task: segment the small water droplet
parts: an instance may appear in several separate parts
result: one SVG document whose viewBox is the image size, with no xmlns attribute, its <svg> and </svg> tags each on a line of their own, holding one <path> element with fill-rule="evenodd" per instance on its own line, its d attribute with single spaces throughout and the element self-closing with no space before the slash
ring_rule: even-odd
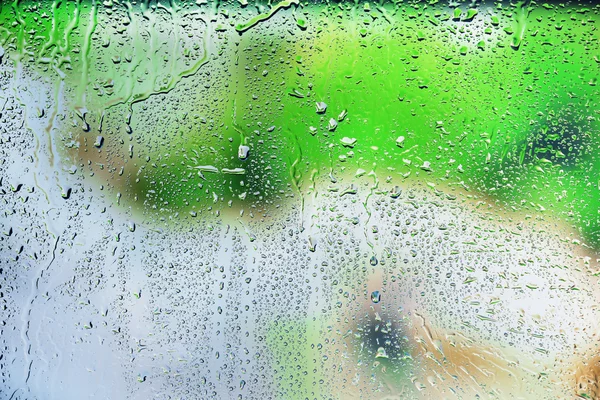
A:
<svg viewBox="0 0 600 400">
<path fill-rule="evenodd" d="M 379 358 L 389 358 L 385 349 L 386 348 L 380 347 L 377 349 L 376 356 L 374 357 Z"/>
<path fill-rule="evenodd" d="M 244 160 L 248 158 L 250 148 L 249 147 L 244 145 L 240 145 L 238 149 L 238 155 L 239 159 Z"/>
<path fill-rule="evenodd" d="M 329 121 L 328 128 L 329 131 L 335 131 L 338 125 L 338 123 L 335 119 L 331 118 Z"/>
<path fill-rule="evenodd" d="M 371 294 L 371 301 L 376 304 L 380 302 L 381 300 L 381 295 L 379 291 L 373 291 Z"/>
<path fill-rule="evenodd" d="M 323 102 L 316 102 L 316 111 L 318 114 L 322 114 L 326 112 L 327 106 L 327 104 Z"/>
</svg>

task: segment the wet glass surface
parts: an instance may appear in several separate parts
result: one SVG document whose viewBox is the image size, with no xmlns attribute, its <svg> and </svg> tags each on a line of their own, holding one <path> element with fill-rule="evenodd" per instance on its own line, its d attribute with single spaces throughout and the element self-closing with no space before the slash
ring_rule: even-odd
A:
<svg viewBox="0 0 600 400">
<path fill-rule="evenodd" d="M 61 0 L 36 2 L 20 0 L 0 6 L 0 399 L 544 399 L 599 398 L 600 217 L 599 96 L 597 82 L 600 69 L 599 6 L 593 2 L 310 2 Z"/>
</svg>

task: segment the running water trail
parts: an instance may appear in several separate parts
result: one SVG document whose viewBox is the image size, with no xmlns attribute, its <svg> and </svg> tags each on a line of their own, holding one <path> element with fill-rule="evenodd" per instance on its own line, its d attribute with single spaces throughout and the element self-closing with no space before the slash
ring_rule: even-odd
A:
<svg viewBox="0 0 600 400">
<path fill-rule="evenodd" d="M 50 261 L 45 265 L 40 265 L 31 280 L 31 289 L 30 294 L 21 313 L 21 319 L 22 323 L 21 332 L 21 339 L 23 343 L 23 349 L 26 367 L 24 383 L 22 387 L 16 389 L 12 394 L 10 398 L 11 400 L 19 390 L 22 389 L 26 392 L 29 392 L 28 387 L 28 382 L 32 372 L 33 360 L 31 357 L 31 341 L 29 337 L 29 332 L 31 324 L 31 313 L 35 302 L 39 295 L 39 282 L 45 272 L 49 270 L 56 258 L 56 250 L 61 236 L 56 235 L 49 231 L 50 234 L 55 238 Z"/>
</svg>

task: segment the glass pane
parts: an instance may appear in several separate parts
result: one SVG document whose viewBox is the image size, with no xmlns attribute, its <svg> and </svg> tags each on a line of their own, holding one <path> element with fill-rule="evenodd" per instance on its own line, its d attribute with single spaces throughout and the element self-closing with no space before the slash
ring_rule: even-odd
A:
<svg viewBox="0 0 600 400">
<path fill-rule="evenodd" d="M 599 6 L 593 2 L 450 2 L 426 1 L 367 2 L 233 1 L 19 0 L 0 4 L 0 307 L 0 399 L 349 399 L 600 398 L 598 336 L 600 249 L 599 66 L 600 61 Z"/>
</svg>

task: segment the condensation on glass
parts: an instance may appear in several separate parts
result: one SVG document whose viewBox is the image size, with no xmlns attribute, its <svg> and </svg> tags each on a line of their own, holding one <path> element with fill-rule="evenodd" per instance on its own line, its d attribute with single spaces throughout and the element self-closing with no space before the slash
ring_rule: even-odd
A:
<svg viewBox="0 0 600 400">
<path fill-rule="evenodd" d="M 20 0 L 0 4 L 0 399 L 427 399 L 600 398 L 599 302 L 600 298 L 600 111 L 597 81 L 600 73 L 600 7 L 593 2 L 458 2 L 418 1 L 378 2 L 234 1 Z"/>
</svg>

